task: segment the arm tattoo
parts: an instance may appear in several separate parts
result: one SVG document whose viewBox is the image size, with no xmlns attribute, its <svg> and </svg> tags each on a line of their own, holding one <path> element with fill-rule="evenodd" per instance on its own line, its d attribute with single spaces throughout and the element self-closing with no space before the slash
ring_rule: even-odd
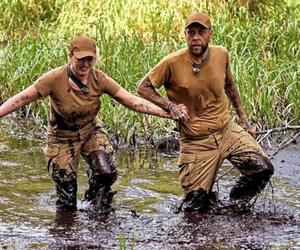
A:
<svg viewBox="0 0 300 250">
<path fill-rule="evenodd" d="M 147 77 L 146 77 L 139 86 L 138 89 L 138 91 L 139 95 L 155 104 L 160 107 L 166 110 L 167 110 L 170 105 L 171 102 L 168 100 L 164 98 L 156 91 L 149 78 Z"/>
<path fill-rule="evenodd" d="M 233 80 L 227 80 L 225 84 L 225 92 L 229 99 L 239 118 L 242 122 L 244 122 L 248 123 L 245 113 L 241 105 L 240 97 L 237 89 L 235 84 Z"/>
</svg>

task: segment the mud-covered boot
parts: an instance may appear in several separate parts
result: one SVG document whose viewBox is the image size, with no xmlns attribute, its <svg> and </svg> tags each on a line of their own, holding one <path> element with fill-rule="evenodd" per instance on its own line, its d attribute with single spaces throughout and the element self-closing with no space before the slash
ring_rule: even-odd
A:
<svg viewBox="0 0 300 250">
<path fill-rule="evenodd" d="M 208 205 L 212 205 L 216 203 L 217 203 L 218 199 L 218 195 L 217 192 L 210 191 L 209 193 L 208 191 L 208 195 L 207 197 L 208 201 Z"/>
<path fill-rule="evenodd" d="M 272 174 L 269 170 L 265 170 L 258 173 L 253 174 L 249 176 L 241 176 L 240 178 L 232 189 L 230 193 L 230 198 L 236 200 L 240 199 L 245 200 L 249 200 L 257 194 L 261 192 L 267 184 Z"/>
<path fill-rule="evenodd" d="M 116 191 L 112 191 L 111 189 L 111 185 L 114 181 L 116 178 L 116 173 L 111 174 L 113 175 L 89 175 L 89 187 L 85 194 L 85 200 L 91 203 L 97 211 L 102 212 L 104 213 L 113 211 L 112 206 L 111 206 L 113 198 L 116 193 Z M 107 180 L 109 179 L 110 181 Z"/>
<path fill-rule="evenodd" d="M 108 213 L 114 211 L 113 207 L 112 206 L 112 202 L 114 195 L 118 192 L 114 191 L 112 191 L 111 192 L 110 187 L 103 187 L 99 189 L 97 194 L 95 197 L 92 202 L 97 211 L 104 213 Z"/>
<path fill-rule="evenodd" d="M 231 206 L 241 210 L 241 211 L 245 211 L 250 210 L 250 205 L 249 203 L 252 198 L 263 190 L 267 184 L 273 172 L 272 170 L 263 170 L 263 171 L 253 174 L 249 176 L 241 176 L 240 178 L 232 189 L 229 195 L 231 200 L 230 202 Z"/>
<path fill-rule="evenodd" d="M 56 202 L 56 205 L 58 209 L 69 210 L 76 210 L 77 200 L 76 201 L 77 188 L 77 184 L 76 179 L 71 179 L 73 180 L 58 182 L 56 182 L 56 189 L 58 198 Z"/>
<path fill-rule="evenodd" d="M 85 200 L 89 201 L 99 212 L 109 212 L 112 210 L 111 205 L 113 197 L 116 192 L 111 191 L 111 187 L 117 178 L 117 171 L 113 164 L 112 154 L 101 150 L 93 152 L 88 155 L 84 156 L 89 166 L 87 173 L 89 180 L 89 187 L 85 194 Z"/>
<path fill-rule="evenodd" d="M 177 213 L 181 211 L 181 210 L 185 212 L 198 212 L 205 211 L 209 206 L 209 197 L 207 191 L 203 190 L 204 189 L 200 189 L 198 190 L 189 192 L 185 197 L 182 202 L 180 206 L 178 208 Z"/>
</svg>

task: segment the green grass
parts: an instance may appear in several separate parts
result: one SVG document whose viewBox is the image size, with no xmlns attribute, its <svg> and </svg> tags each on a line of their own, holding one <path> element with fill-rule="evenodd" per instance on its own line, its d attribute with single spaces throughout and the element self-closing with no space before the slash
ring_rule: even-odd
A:
<svg viewBox="0 0 300 250">
<path fill-rule="evenodd" d="M 119 241 L 119 250 L 125 250 L 129 248 L 126 248 L 126 241 L 125 234 L 124 232 L 120 232 L 118 235 Z M 130 249 L 133 250 L 135 245 L 134 239 L 132 239 Z"/>
<path fill-rule="evenodd" d="M 300 116 L 300 66 L 299 30 L 300 19 L 299 4 L 289 1 L 288 3 L 268 0 L 262 1 L 197 1 L 119 0 L 99 1 L 93 0 L 77 1 L 55 0 L 32 1 L 27 0 L 19 1 L 2 1 L 0 5 L 4 10 L 0 15 L 1 40 L 6 41 L 3 61 L 0 67 L 0 100 L 4 100 L 28 86 L 43 73 L 66 62 L 68 41 L 77 34 L 86 34 L 96 39 L 100 57 L 98 67 L 108 74 L 128 90 L 135 93 L 138 82 L 162 57 L 173 51 L 185 46 L 183 33 L 184 17 L 196 10 L 208 12 L 212 18 L 214 35 L 212 43 L 226 46 L 230 53 L 233 74 L 239 89 L 243 105 L 252 122 L 257 124 L 261 129 L 286 124 L 299 124 Z M 129 139 L 135 133 L 140 136 L 155 137 L 173 128 L 174 124 L 167 120 L 138 114 L 123 107 L 109 97 L 103 96 L 100 117 L 110 130 Z M 45 122 L 48 115 L 48 102 L 42 100 L 25 108 L 23 114 L 32 114 L 35 118 Z M 235 2 L 245 2 L 244 6 Z"/>
</svg>

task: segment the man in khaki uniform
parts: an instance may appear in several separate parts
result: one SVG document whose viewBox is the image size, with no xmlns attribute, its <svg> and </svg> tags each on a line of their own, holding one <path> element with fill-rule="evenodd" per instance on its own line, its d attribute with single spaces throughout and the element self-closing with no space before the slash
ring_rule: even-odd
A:
<svg viewBox="0 0 300 250">
<path fill-rule="evenodd" d="M 205 13 L 194 13 L 186 18 L 185 35 L 188 48 L 181 49 L 165 57 L 147 74 L 138 87 L 138 94 L 170 112 L 173 118 L 178 121 L 177 126 L 180 133 L 179 137 L 181 148 L 179 160 L 180 171 L 179 173 L 181 185 L 185 194 L 183 201 L 183 211 L 198 211 L 207 207 L 217 172 L 224 159 L 228 159 L 243 175 L 230 192 L 231 199 L 239 201 L 247 202 L 256 194 L 264 188 L 273 173 L 273 166 L 262 149 L 253 138 L 256 129 L 251 128 L 240 102 L 238 91 L 232 77 L 228 51 L 223 47 L 208 44 L 212 36 L 212 28 L 210 19 Z M 240 120 L 241 127 L 233 122 L 228 109 L 229 99 Z M 166 89 L 168 100 L 160 96 L 155 89 L 162 86 Z"/>
<path fill-rule="evenodd" d="M 42 97 L 50 96 L 51 110 L 48 132 L 48 143 L 45 151 L 48 161 L 48 170 L 55 183 L 58 197 L 56 204 L 58 209 L 76 209 L 77 179 L 77 170 L 80 154 L 88 164 L 89 187 L 85 194 L 85 199 L 105 211 L 109 210 L 114 193 L 110 190 L 117 177 L 117 171 L 113 164 L 113 151 L 105 131 L 99 124 L 96 117 L 100 109 L 101 103 L 100 97 L 104 94 L 108 94 L 122 104 L 133 110 L 166 118 L 170 118 L 169 113 L 161 108 L 148 101 L 129 93 L 102 71 L 94 68 L 96 60 L 96 46 L 95 41 L 85 36 L 74 38 L 70 45 L 69 56 L 70 63 L 54 69 L 44 74 L 25 90 L 7 100 L 0 108 L 0 118 Z"/>
</svg>

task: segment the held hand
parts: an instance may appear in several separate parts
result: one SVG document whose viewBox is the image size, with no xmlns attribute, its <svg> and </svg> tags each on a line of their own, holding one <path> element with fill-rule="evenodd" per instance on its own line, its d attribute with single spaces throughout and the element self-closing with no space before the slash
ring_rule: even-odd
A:
<svg viewBox="0 0 300 250">
<path fill-rule="evenodd" d="M 248 125 L 242 124 L 242 126 L 245 130 L 247 132 L 254 138 L 256 137 L 256 127 L 255 126 L 251 127 Z"/>
<path fill-rule="evenodd" d="M 184 122 L 186 122 L 187 121 L 189 117 L 187 107 L 183 104 L 176 104 L 172 103 L 168 109 L 170 113 L 172 118 L 177 121 Z"/>
</svg>

